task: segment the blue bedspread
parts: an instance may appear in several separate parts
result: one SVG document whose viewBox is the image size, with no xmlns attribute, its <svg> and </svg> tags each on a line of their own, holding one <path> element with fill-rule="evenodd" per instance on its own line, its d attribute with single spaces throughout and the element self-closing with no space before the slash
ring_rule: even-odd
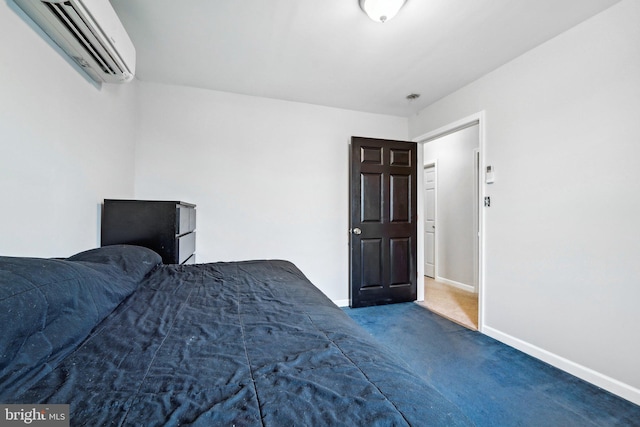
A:
<svg viewBox="0 0 640 427">
<path fill-rule="evenodd" d="M 19 376 L 1 371 L 0 403 L 69 403 L 72 425 L 313 426 L 469 425 L 467 418 L 437 391 L 415 375 L 387 349 L 382 347 L 310 283 L 293 264 L 283 261 L 247 261 L 186 266 L 160 265 L 153 268 L 106 318 L 100 321 L 84 339 L 60 352 L 53 361 L 34 367 L 35 373 Z M 67 263 L 93 264 L 81 258 Z"/>
</svg>

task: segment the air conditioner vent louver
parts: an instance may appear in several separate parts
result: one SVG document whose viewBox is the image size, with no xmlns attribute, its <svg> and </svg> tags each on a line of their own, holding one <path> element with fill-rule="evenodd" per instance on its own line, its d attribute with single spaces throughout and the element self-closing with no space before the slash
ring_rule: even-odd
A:
<svg viewBox="0 0 640 427">
<path fill-rule="evenodd" d="M 60 22 L 87 52 L 99 65 L 103 72 L 109 74 L 116 75 L 114 68 L 118 70 L 118 73 L 124 73 L 116 64 L 109 64 L 108 57 L 100 47 L 95 35 L 81 16 L 71 3 L 67 1 L 63 3 L 51 3 L 43 2 L 44 5 L 58 18 Z"/>
<path fill-rule="evenodd" d="M 124 82 L 132 80 L 135 70 L 135 49 L 108 0 L 14 0 L 51 38 L 95 80 L 99 82 Z"/>
</svg>

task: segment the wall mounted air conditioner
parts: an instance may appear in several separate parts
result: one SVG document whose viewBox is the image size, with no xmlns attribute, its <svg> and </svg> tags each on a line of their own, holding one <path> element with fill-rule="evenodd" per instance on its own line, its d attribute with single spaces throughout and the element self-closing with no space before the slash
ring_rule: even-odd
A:
<svg viewBox="0 0 640 427">
<path fill-rule="evenodd" d="M 108 0 L 14 0 L 16 4 L 40 26 L 51 38 L 57 44 L 97 82 L 122 83 L 132 80 L 134 76 L 136 59 L 135 48 L 113 8 Z"/>
</svg>

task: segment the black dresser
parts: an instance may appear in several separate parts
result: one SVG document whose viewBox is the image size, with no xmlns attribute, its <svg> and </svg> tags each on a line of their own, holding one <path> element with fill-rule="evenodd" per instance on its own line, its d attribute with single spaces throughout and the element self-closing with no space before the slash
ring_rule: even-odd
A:
<svg viewBox="0 0 640 427">
<path fill-rule="evenodd" d="M 123 200 L 111 199 L 105 199 L 102 217 L 101 236 L 101 245 L 128 244 L 146 247 L 153 250 L 159 254 L 165 264 L 190 264 L 195 263 L 196 213 L 196 205 L 178 201 Z"/>
</svg>

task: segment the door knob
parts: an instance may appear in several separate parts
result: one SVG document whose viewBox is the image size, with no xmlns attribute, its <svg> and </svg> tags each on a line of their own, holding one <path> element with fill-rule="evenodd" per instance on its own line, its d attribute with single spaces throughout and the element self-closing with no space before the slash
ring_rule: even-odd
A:
<svg viewBox="0 0 640 427">
<path fill-rule="evenodd" d="M 361 229 L 356 227 L 352 230 L 353 234 L 358 235 L 360 235 L 362 233 Z"/>
</svg>

